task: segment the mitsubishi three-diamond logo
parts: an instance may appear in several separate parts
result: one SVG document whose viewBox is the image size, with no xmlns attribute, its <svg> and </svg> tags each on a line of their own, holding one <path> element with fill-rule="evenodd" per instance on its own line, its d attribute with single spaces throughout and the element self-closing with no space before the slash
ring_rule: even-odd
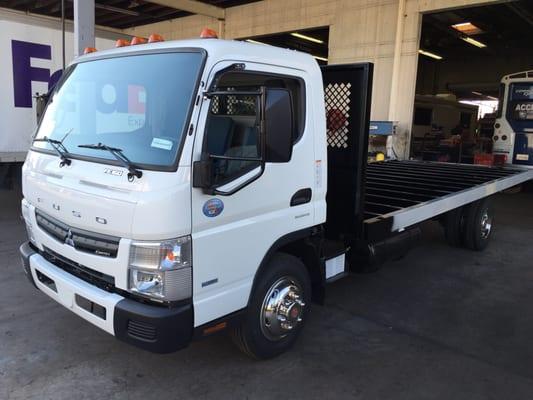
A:
<svg viewBox="0 0 533 400">
<path fill-rule="evenodd" d="M 75 247 L 75 244 L 73 240 L 73 235 L 70 229 L 69 229 L 67 233 L 67 235 L 65 239 L 65 244 L 69 245 L 70 246 Z"/>
</svg>

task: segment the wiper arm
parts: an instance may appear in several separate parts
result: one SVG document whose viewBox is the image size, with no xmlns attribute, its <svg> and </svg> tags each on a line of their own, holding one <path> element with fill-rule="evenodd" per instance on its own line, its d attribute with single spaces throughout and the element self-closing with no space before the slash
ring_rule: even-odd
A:
<svg viewBox="0 0 533 400">
<path fill-rule="evenodd" d="M 108 146 L 102 143 L 98 143 L 96 144 L 86 144 L 78 145 L 78 147 L 91 149 L 98 150 L 103 150 L 107 151 L 113 155 L 124 167 L 128 169 L 128 179 L 132 180 L 134 176 L 138 178 L 142 178 L 143 172 L 136 168 L 132 162 L 124 155 L 122 149 Z"/>
<path fill-rule="evenodd" d="M 61 141 L 44 136 L 43 138 L 38 138 L 34 139 L 34 142 L 46 142 L 50 144 L 60 158 L 61 160 L 61 166 L 66 165 L 70 165 L 72 160 L 68 157 L 69 153 L 68 151 Z"/>
</svg>

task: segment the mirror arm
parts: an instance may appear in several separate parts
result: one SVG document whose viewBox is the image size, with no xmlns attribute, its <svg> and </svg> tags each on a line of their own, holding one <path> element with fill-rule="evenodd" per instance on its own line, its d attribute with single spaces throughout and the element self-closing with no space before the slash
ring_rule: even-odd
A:
<svg viewBox="0 0 533 400">
<path fill-rule="evenodd" d="M 261 165 L 263 169 L 265 165 L 266 155 L 266 95 L 267 91 L 265 86 L 261 86 L 260 91 L 261 95 L 260 96 L 260 141 L 261 150 L 260 148 L 261 154 L 260 153 L 261 161 Z"/>
<path fill-rule="evenodd" d="M 207 194 L 225 196 L 229 196 L 239 191 L 261 177 L 263 175 L 265 168 L 265 164 L 263 161 L 260 166 L 261 170 L 260 171 L 257 175 L 250 179 L 249 179 L 231 190 L 227 192 L 221 191 L 217 189 L 212 187 L 208 189 L 210 192 L 205 194 Z"/>
</svg>

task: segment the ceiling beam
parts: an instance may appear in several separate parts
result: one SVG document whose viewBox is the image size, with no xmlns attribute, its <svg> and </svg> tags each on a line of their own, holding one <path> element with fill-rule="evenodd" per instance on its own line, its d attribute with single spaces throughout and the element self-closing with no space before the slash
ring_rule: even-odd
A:
<svg viewBox="0 0 533 400">
<path fill-rule="evenodd" d="M 224 8 L 219 7 L 193 0 L 148 0 L 148 2 L 157 4 L 161 5 L 196 14 L 203 15 L 215 18 L 221 20 L 225 19 L 225 12 Z"/>
<path fill-rule="evenodd" d="M 526 10 L 516 4 L 508 3 L 506 3 L 506 6 L 511 10 L 519 17 L 523 19 L 528 24 L 533 27 L 533 16 Z"/>
</svg>

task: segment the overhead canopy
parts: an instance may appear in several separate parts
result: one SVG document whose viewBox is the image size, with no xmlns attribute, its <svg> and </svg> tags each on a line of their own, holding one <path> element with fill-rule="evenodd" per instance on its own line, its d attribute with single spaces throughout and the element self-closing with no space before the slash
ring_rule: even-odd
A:
<svg viewBox="0 0 533 400">
<path fill-rule="evenodd" d="M 112 28 L 123 29 L 187 16 L 195 14 L 204 15 L 224 20 L 225 8 L 231 7 L 254 2 L 259 0 L 128 0 L 95 0 L 95 24 Z M 56 17 L 61 17 L 61 0 L 6 0 L 1 2 L 1 7 L 13 9 L 30 13 Z M 65 0 L 65 13 L 67 19 L 73 19 L 73 0 Z"/>
</svg>

